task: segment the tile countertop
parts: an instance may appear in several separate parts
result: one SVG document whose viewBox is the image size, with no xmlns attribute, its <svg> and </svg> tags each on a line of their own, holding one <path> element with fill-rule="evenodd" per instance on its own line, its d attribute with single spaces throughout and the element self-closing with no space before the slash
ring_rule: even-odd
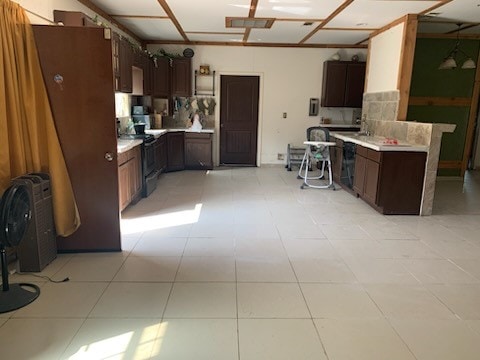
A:
<svg viewBox="0 0 480 360">
<path fill-rule="evenodd" d="M 132 140 L 122 139 L 117 139 L 117 152 L 118 154 L 123 153 L 134 148 L 135 147 L 141 144 L 142 144 L 143 140 L 139 139 Z"/>
<path fill-rule="evenodd" d="M 428 152 L 428 146 L 422 145 L 411 144 L 404 141 L 398 141 L 398 144 L 385 144 L 384 142 L 387 138 L 380 136 L 372 136 L 358 135 L 346 132 L 331 132 L 330 134 L 331 136 L 342 140 L 346 142 L 351 142 L 365 147 L 373 150 L 380 151 L 398 151 L 421 152 Z"/>
<path fill-rule="evenodd" d="M 330 123 L 328 124 L 322 124 L 318 125 L 321 127 L 332 128 L 356 128 L 360 129 L 361 126 L 360 125 L 352 124 L 340 124 Z"/>
<path fill-rule="evenodd" d="M 154 135 L 157 138 L 164 134 L 168 132 L 177 132 L 181 131 L 188 132 L 209 133 L 214 133 L 214 129 L 203 129 L 199 131 L 189 130 L 191 129 L 185 128 L 172 128 L 170 129 L 153 129 L 145 130 L 145 133 Z"/>
</svg>

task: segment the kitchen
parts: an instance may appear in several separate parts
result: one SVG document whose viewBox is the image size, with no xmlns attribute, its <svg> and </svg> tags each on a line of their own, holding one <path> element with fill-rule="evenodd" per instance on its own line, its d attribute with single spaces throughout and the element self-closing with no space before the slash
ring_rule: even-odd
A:
<svg viewBox="0 0 480 360">
<path fill-rule="evenodd" d="M 305 251 L 310 246 L 321 247 L 324 255 L 333 254 L 331 246 L 327 242 L 307 239 L 313 230 L 305 224 L 307 218 L 313 216 L 322 224 L 322 228 L 329 238 L 336 239 L 330 242 L 340 251 L 345 244 L 338 233 L 334 234 L 333 227 L 324 223 L 328 220 L 333 221 L 342 217 L 342 211 L 351 218 L 355 213 L 360 214 L 364 227 L 373 231 L 373 220 L 389 225 L 382 230 L 393 238 L 402 236 L 402 246 L 410 246 L 405 227 L 400 231 L 401 223 L 415 230 L 415 236 L 420 236 L 421 231 L 427 231 L 426 221 L 435 221 L 436 217 L 430 219 L 405 217 L 405 219 L 379 217 L 355 198 L 344 192 L 286 190 L 286 186 L 299 187 L 299 182 L 287 173 L 283 168 L 284 161 L 278 159 L 278 153 L 284 154 L 288 143 L 301 143 L 305 137 L 305 128 L 318 124 L 320 116 L 338 119 L 343 118 L 348 122 L 354 118 L 348 109 L 343 115 L 335 110 L 326 109 L 316 117 L 308 117 L 308 98 L 320 98 L 320 81 L 313 83 L 312 78 L 321 79 L 323 61 L 329 60 L 338 50 L 342 59 L 350 59 L 359 53 L 361 60 L 365 60 L 366 50 L 330 49 L 296 49 L 295 52 L 278 48 L 206 46 L 191 46 L 195 53 L 192 63 L 192 69 L 199 69 L 200 65 L 207 64 L 220 75 L 239 75 L 247 73 L 261 77 L 258 162 L 261 166 L 257 169 L 226 169 L 213 172 L 174 172 L 161 175 L 158 183 L 159 187 L 151 195 L 125 210 L 124 219 L 129 223 L 139 223 L 147 229 L 154 230 L 151 222 L 157 223 L 164 236 L 157 246 L 162 247 L 162 241 L 171 235 L 179 239 L 175 249 L 170 247 L 172 259 L 164 259 L 161 273 L 154 265 L 157 260 L 131 257 L 126 261 L 116 280 L 134 279 L 127 272 L 129 266 L 141 261 L 155 273 L 165 276 L 166 281 L 173 281 L 169 274 L 173 274 L 178 263 L 174 256 L 179 256 L 183 244 L 186 251 L 191 254 L 223 254 L 231 254 L 232 247 L 229 240 L 231 228 L 239 238 L 236 247 L 246 259 L 238 258 L 237 263 L 237 275 L 250 284 L 238 284 L 239 304 L 245 304 L 245 291 L 250 290 L 254 293 L 255 286 L 250 283 L 259 278 L 266 282 L 275 281 L 273 274 L 266 271 L 257 271 L 254 277 L 249 276 L 248 271 L 266 264 L 255 262 L 254 258 L 266 254 L 272 257 L 271 263 L 285 251 L 282 246 L 278 247 L 277 235 L 272 231 L 275 227 L 268 221 L 268 215 L 263 203 L 258 202 L 265 194 L 269 194 L 270 212 L 277 215 L 277 228 L 284 239 L 284 246 L 287 252 L 294 254 L 292 264 L 302 283 L 312 281 L 302 269 L 302 265 L 298 259 L 309 254 L 300 254 L 300 243 Z M 256 333 L 252 319 L 240 319 L 236 326 L 227 323 L 231 313 L 224 312 L 220 315 L 209 313 L 212 317 L 220 316 L 221 320 L 215 323 L 223 329 L 225 334 L 230 334 L 231 327 L 239 329 L 242 358 L 261 350 L 249 336 L 255 334 L 264 340 L 261 330 Z M 295 323 L 291 320 L 277 321 L 281 317 L 277 314 L 265 316 L 274 319 L 279 324 L 288 322 L 293 329 L 309 334 L 303 350 L 297 346 L 299 341 L 284 341 L 301 354 L 305 354 L 304 350 L 314 348 L 316 341 L 310 331 L 315 328 L 303 321 Z M 367 86 L 371 86 L 371 91 L 392 89 L 391 83 L 396 82 L 399 76 L 398 69 L 387 69 L 380 67 L 377 75 L 369 78 Z M 199 280 L 192 273 L 186 274 L 189 265 L 199 272 L 207 266 L 200 258 L 196 260 L 185 258 L 185 262 L 180 265 L 180 278 L 187 282 Z M 320 336 L 326 345 L 327 353 L 333 353 L 340 350 L 333 343 L 327 332 L 321 330 L 324 325 L 335 334 L 335 326 L 326 320 L 315 320 L 315 327 L 320 330 Z M 159 329 L 165 336 L 164 347 L 168 354 L 168 344 L 175 339 L 172 334 L 186 334 L 178 321 L 174 319 L 167 321 L 172 327 Z M 148 239 L 139 239 L 135 232 L 131 231 L 125 235 L 125 248 L 141 252 Z M 225 273 L 219 277 L 218 272 L 210 279 L 232 281 L 232 260 L 227 256 L 223 261 Z M 410 345 L 415 342 L 406 335 L 408 326 L 392 320 L 396 330 L 402 334 L 402 338 Z M 368 268 L 367 264 L 351 262 L 347 263 L 363 284 L 362 267 Z M 363 242 L 364 231 L 347 233 L 353 250 L 355 240 Z M 314 296 L 314 288 L 318 283 L 310 286 L 302 284 L 302 290 L 309 300 Z M 213 151 L 214 165 L 219 163 L 218 140 L 214 140 Z M 182 286 L 176 283 L 172 292 L 172 302 L 179 296 Z M 67 262 L 73 272 L 73 260 L 80 261 L 77 257 L 60 257 L 61 261 Z M 286 334 L 294 335 L 282 326 L 278 328 L 279 339 L 285 339 Z M 394 348 L 409 358 L 404 346 L 394 340 Z M 277 271 L 277 280 L 282 276 L 282 281 L 288 280 L 293 273 Z M 78 336 L 86 339 L 85 332 L 95 319 L 89 319 Z M 226 201 L 229 198 L 238 200 L 243 198 L 249 201 L 244 206 Z M 189 233 L 195 238 L 204 240 L 189 244 L 198 248 L 190 247 L 186 238 Z M 219 133 L 219 112 L 215 111 L 215 134 Z M 253 235 L 260 239 L 253 246 L 244 240 Z M 339 328 L 354 331 L 349 320 L 341 324 Z M 182 52 L 183 47 L 175 51 L 176 44 L 162 47 L 171 52 Z M 464 229 L 464 236 L 472 226 L 472 217 L 465 219 L 468 229 Z M 167 306 L 167 314 L 173 318 L 180 316 Z M 342 281 L 335 277 L 323 281 L 344 282 L 351 278 L 344 277 Z M 269 320 L 258 321 L 257 329 L 262 329 Z M 372 288 L 368 287 L 369 292 L 376 299 L 381 297 Z M 279 260 L 278 269 L 286 269 L 289 265 Z M 411 273 L 420 272 L 413 264 L 408 264 Z M 388 326 L 385 330 L 390 339 L 398 339 L 388 331 L 392 330 Z M 376 276 L 370 275 L 379 282 L 382 271 L 378 271 Z M 469 339 L 473 336 L 462 327 L 462 332 Z M 147 267 L 142 281 L 149 281 L 148 272 Z M 248 306 L 239 312 L 248 317 Z M 276 343 L 276 349 L 287 351 L 280 343 Z M 399 33 L 394 30 L 386 35 L 397 37 Z M 277 164 L 277 169 L 269 170 L 269 164 Z M 420 291 L 423 300 L 427 296 L 422 287 Z M 205 325 L 209 322 L 205 319 L 196 321 L 197 326 L 203 321 Z M 343 275 L 350 274 L 347 269 L 342 267 Z M 401 272 L 402 279 L 407 280 L 407 273 Z M 90 344 L 93 340 L 82 340 L 82 344 Z M 392 52 L 397 52 L 400 46 L 393 46 Z M 383 238 L 381 246 L 390 246 Z M 290 212 L 284 208 L 289 202 L 291 207 Z M 282 208 L 274 209 L 275 204 L 283 204 Z M 115 133 L 115 125 L 112 120 L 111 131 Z M 281 291 L 272 284 L 271 291 Z M 224 222 L 214 221 L 221 215 Z M 322 317 L 319 309 L 314 318 Z M 219 338 L 220 333 L 216 332 L 212 338 Z M 477 247 L 470 239 L 472 250 Z M 245 342 L 252 344 L 253 349 L 249 349 Z M 207 202 L 209 196 L 217 201 Z M 472 343 L 468 341 L 467 349 L 471 349 Z M 298 248 L 294 243 L 289 237 L 295 238 Z M 315 312 L 314 305 L 309 304 L 311 310 Z M 331 265 L 339 263 L 329 259 Z M 197 347 L 198 351 L 204 351 L 204 347 Z M 73 341 L 72 348 L 80 343 Z M 292 92 L 287 90 L 292 88 L 299 91 Z M 462 267 L 469 263 L 464 259 Z M 382 301 L 378 301 L 379 305 L 384 309 Z M 296 312 L 296 318 L 304 316 Z M 197 292 L 196 296 L 200 302 L 201 297 Z M 208 281 L 207 276 L 199 281 Z M 283 112 L 287 112 L 287 118 L 283 117 Z M 440 216 L 439 221 L 448 220 Z M 312 282 L 323 282 L 316 278 Z M 432 235 L 435 230 L 428 228 Z M 369 328 L 373 335 L 376 330 Z M 108 106 L 113 109 L 113 101 Z M 148 252 L 148 248 L 144 248 L 143 253 Z M 382 54 L 387 55 L 385 47 Z M 415 354 L 418 349 L 413 345 Z M 218 287 L 230 286 L 230 283 Z M 362 318 L 362 327 L 366 324 Z M 155 343 L 160 344 L 158 337 Z M 362 352 L 361 346 L 356 349 Z M 168 227 L 168 223 L 176 225 Z M 300 68 L 308 69 L 302 72 Z M 209 342 L 204 338 L 204 344 Z M 296 300 L 291 299 L 293 305 Z M 374 244 L 368 241 L 369 246 Z M 384 271 L 386 277 L 388 272 Z"/>
</svg>

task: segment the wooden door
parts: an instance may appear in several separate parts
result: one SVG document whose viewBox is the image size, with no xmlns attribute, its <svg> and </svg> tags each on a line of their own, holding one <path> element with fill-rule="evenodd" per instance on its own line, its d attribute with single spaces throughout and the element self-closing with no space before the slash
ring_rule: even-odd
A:
<svg viewBox="0 0 480 360">
<path fill-rule="evenodd" d="M 118 185 L 117 144 L 115 124 L 115 115 L 111 39 L 104 39 L 104 28 L 92 28 L 49 26 L 33 26 L 39 57 L 56 127 L 75 195 L 81 219 L 81 225 L 75 233 L 68 237 L 58 239 L 58 250 L 63 251 L 104 251 L 120 250 L 119 199 Z M 106 159 L 107 152 L 113 156 L 112 162 Z"/>
<path fill-rule="evenodd" d="M 259 76 L 229 76 L 221 75 L 221 87 L 220 104 L 221 108 L 220 121 L 220 164 L 256 166 L 257 150 L 258 116 L 259 90 Z"/>
</svg>

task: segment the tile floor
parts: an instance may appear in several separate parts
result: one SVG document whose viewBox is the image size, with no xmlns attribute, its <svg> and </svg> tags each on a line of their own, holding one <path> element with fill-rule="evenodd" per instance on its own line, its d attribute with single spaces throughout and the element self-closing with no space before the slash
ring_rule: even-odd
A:
<svg viewBox="0 0 480 360">
<path fill-rule="evenodd" d="M 429 217 L 401 216 L 381 216 L 360 200 L 343 191 L 300 189 L 296 174 L 281 167 L 222 169 L 208 172 L 180 172 L 163 175 L 154 194 L 124 211 L 122 221 L 123 253 L 61 255 L 41 273 L 58 280 L 68 276 L 72 281 L 59 284 L 50 283 L 36 277 L 13 275 L 10 282 L 29 281 L 41 285 L 41 296 L 30 305 L 12 313 L 0 314 L 0 359 L 60 359 L 285 360 L 330 359 L 378 360 L 407 359 L 427 360 L 480 359 L 480 173 L 469 174 L 464 182 L 448 179 L 438 181 L 434 215 Z"/>
</svg>

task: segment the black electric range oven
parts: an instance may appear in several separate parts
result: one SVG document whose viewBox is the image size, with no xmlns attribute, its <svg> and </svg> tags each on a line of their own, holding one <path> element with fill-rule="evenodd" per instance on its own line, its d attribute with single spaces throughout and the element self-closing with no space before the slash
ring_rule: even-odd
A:
<svg viewBox="0 0 480 360">
<path fill-rule="evenodd" d="M 143 140 L 143 143 L 141 145 L 141 150 L 142 178 L 142 197 L 148 197 L 156 188 L 157 180 L 159 172 L 155 167 L 156 162 L 155 159 L 155 145 L 157 141 L 153 135 L 149 134 L 124 134 L 126 135 L 121 135 L 120 139 L 129 139 L 127 140 L 138 139 Z"/>
</svg>

